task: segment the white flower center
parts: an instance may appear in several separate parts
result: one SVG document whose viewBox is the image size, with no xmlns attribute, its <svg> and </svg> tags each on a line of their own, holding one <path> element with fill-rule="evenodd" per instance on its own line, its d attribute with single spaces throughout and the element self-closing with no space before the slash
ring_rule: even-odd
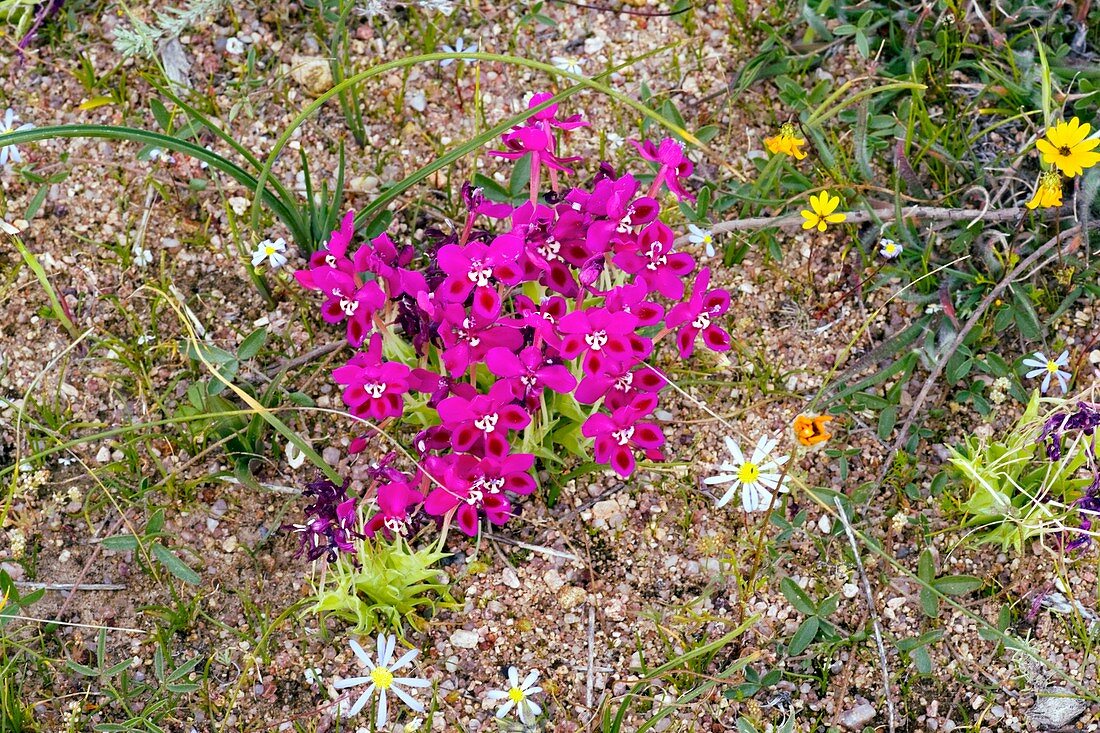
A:
<svg viewBox="0 0 1100 733">
<path fill-rule="evenodd" d="M 539 255 L 549 262 L 558 261 L 563 260 L 558 253 L 562 245 L 552 237 L 548 237 L 543 243 L 537 246 L 537 251 Z"/>
<path fill-rule="evenodd" d="M 325 256 L 324 260 L 327 265 L 331 267 L 336 267 L 337 261 L 334 255 L 333 256 L 331 253 Z"/>
<path fill-rule="evenodd" d="M 474 486 L 471 486 L 465 499 L 466 503 L 472 506 L 476 506 L 482 502 L 484 495 L 476 483 Z"/>
<path fill-rule="evenodd" d="M 585 335 L 585 341 L 593 351 L 600 351 L 608 341 L 607 331 L 601 330 Z"/>
<path fill-rule="evenodd" d="M 490 413 L 474 421 L 474 426 L 478 429 L 485 433 L 489 433 L 493 432 L 499 419 L 499 415 L 496 413 Z"/>
<path fill-rule="evenodd" d="M 359 307 L 359 300 L 350 300 L 345 298 L 341 298 L 340 303 L 340 307 L 346 316 L 353 316 Z"/>
<path fill-rule="evenodd" d="M 391 531 L 391 532 L 400 536 L 407 536 L 409 530 L 408 523 L 395 517 L 386 517 L 383 521 L 384 526 Z"/>
<path fill-rule="evenodd" d="M 628 391 L 631 387 L 633 379 L 633 372 L 628 371 L 618 378 L 615 383 L 615 388 L 622 391 Z"/>
<path fill-rule="evenodd" d="M 487 286 L 492 275 L 492 268 L 483 264 L 481 260 L 473 260 L 468 274 L 468 278 L 479 287 L 483 287 Z"/>
<path fill-rule="evenodd" d="M 374 399 L 379 399 L 385 392 L 387 388 L 386 383 L 373 382 L 375 383 L 367 383 L 363 385 L 363 390 Z"/>
<path fill-rule="evenodd" d="M 654 243 L 650 248 L 646 255 L 649 261 L 645 267 L 653 272 L 659 267 L 667 264 L 667 256 L 662 253 L 662 249 L 660 243 Z"/>
<path fill-rule="evenodd" d="M 635 207 L 630 206 L 620 221 L 617 227 L 617 232 L 622 233 L 627 233 L 632 226 L 632 216 L 635 212 Z"/>
<path fill-rule="evenodd" d="M 710 316 L 705 312 L 701 312 L 693 322 L 692 326 L 697 329 L 705 329 L 709 327 L 711 323 Z"/>
<path fill-rule="evenodd" d="M 623 446 L 627 444 L 631 439 L 635 431 L 635 427 L 631 426 L 630 427 L 617 431 L 612 432 L 611 437 L 616 441 L 618 445 Z"/>
</svg>

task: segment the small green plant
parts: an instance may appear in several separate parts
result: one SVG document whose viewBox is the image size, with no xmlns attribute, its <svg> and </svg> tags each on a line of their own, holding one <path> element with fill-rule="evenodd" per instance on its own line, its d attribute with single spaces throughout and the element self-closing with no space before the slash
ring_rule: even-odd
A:
<svg viewBox="0 0 1100 733">
<path fill-rule="evenodd" d="M 1036 537 L 1061 533 L 1065 528 L 1064 520 L 1069 513 L 1068 506 L 1091 481 L 1077 474 L 1088 459 L 1081 442 L 1072 443 L 1059 460 L 1051 461 L 1041 453 L 1040 435 L 1045 418 L 1039 416 L 1040 402 L 1053 403 L 1056 411 L 1071 402 L 1059 399 L 1041 399 L 1036 390 L 1019 421 L 1001 439 L 991 440 L 969 437 L 960 449 L 952 449 L 949 476 L 963 495 L 958 509 L 963 514 L 965 526 L 973 528 L 976 542 L 998 544 L 1004 549 L 1011 547 L 1020 552 L 1027 541 Z"/>
<path fill-rule="evenodd" d="M 807 617 L 795 632 L 788 644 L 788 655 L 797 656 L 807 649 L 818 637 L 836 642 L 840 637 L 835 627 L 826 619 L 838 609 L 840 594 L 834 594 L 816 603 L 797 583 L 788 576 L 780 580 L 780 590 L 795 609 Z"/>
<path fill-rule="evenodd" d="M 103 546 L 111 550 L 132 551 L 151 566 L 153 560 L 183 582 L 196 585 L 202 581 L 200 575 L 184 562 L 168 545 L 164 544 L 163 538 L 170 535 L 164 530 L 165 520 L 165 512 L 162 508 L 155 511 L 140 534 L 135 533 L 115 535 L 102 539 Z"/>
<path fill-rule="evenodd" d="M 441 572 L 435 565 L 449 555 L 434 545 L 415 550 L 403 539 L 391 542 L 381 540 L 357 542 L 355 554 L 339 554 L 335 560 L 327 564 L 315 592 L 315 602 L 306 612 L 332 615 L 353 624 L 352 633 L 367 635 L 387 628 L 401 635 L 405 624 L 417 630 L 423 630 L 425 621 L 439 609 L 458 607 L 448 592 L 448 582 L 440 579 Z"/>
</svg>

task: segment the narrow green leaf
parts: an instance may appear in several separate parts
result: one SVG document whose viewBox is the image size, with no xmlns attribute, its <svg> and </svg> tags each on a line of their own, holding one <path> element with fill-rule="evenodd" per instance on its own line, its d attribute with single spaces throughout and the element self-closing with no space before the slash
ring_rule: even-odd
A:
<svg viewBox="0 0 1100 733">
<path fill-rule="evenodd" d="M 157 542 L 152 545 L 152 550 L 158 561 L 173 575 L 185 583 L 196 585 L 201 582 L 201 576 L 185 564 L 181 559 L 165 546 Z"/>
</svg>

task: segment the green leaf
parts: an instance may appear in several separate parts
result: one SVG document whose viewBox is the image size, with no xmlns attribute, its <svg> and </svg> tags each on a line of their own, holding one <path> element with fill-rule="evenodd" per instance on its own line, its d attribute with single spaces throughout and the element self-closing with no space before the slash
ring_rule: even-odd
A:
<svg viewBox="0 0 1100 733">
<path fill-rule="evenodd" d="M 158 508 L 150 518 L 146 526 L 146 535 L 156 535 L 160 533 L 165 524 L 165 512 L 163 508 Z"/>
<path fill-rule="evenodd" d="M 921 553 L 918 564 L 918 577 L 927 584 L 931 584 L 935 578 L 935 567 L 933 558 L 930 550 L 926 547 Z"/>
<path fill-rule="evenodd" d="M 98 671 L 90 667 L 75 662 L 71 660 L 66 660 L 65 665 L 74 672 L 83 676 L 92 677 L 96 677 L 99 675 Z"/>
<path fill-rule="evenodd" d="M 920 604 L 923 611 L 929 618 L 938 618 L 940 613 L 939 599 L 932 590 L 925 588 L 921 588 L 919 596 Z"/>
<path fill-rule="evenodd" d="M 958 575 L 956 576 L 948 576 L 937 579 L 933 584 L 936 589 L 945 595 L 952 595 L 956 596 L 968 594 L 982 587 L 983 581 L 979 578 L 972 576 Z"/>
<path fill-rule="evenodd" d="M 922 646 L 910 652 L 909 656 L 919 673 L 925 675 L 931 674 L 932 668 L 932 662 L 926 647 Z"/>
<path fill-rule="evenodd" d="M 820 625 L 820 619 L 816 616 L 809 616 L 796 631 L 791 640 L 788 647 L 788 654 L 794 656 L 802 653 L 812 643 L 818 632 Z"/>
<path fill-rule="evenodd" d="M 107 537 L 101 540 L 101 544 L 108 549 L 120 551 L 134 551 L 138 546 L 137 538 L 133 535 L 128 534 L 126 535 L 118 535 Z"/>
<path fill-rule="evenodd" d="M 241 360 L 247 360 L 252 358 L 257 355 L 267 340 L 268 334 L 266 327 L 260 327 L 255 330 L 244 339 L 239 347 L 237 357 Z"/>
<path fill-rule="evenodd" d="M 155 120 L 160 128 L 166 133 L 170 133 L 171 123 L 171 115 L 164 104 L 159 99 L 153 98 L 150 102 L 151 111 Z"/>
<path fill-rule="evenodd" d="M 785 576 L 780 583 L 780 588 L 782 593 L 796 610 L 805 615 L 812 616 L 817 613 L 817 608 L 814 602 L 799 585 L 788 576 Z"/>
<path fill-rule="evenodd" d="M 153 554 L 170 573 L 185 583 L 196 585 L 201 582 L 201 576 L 189 567 L 176 555 L 166 547 L 158 542 L 152 545 Z"/>
</svg>

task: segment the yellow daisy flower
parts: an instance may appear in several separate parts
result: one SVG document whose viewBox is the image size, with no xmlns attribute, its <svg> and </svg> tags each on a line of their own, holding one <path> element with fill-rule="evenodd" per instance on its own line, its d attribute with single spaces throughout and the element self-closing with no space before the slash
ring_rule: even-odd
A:
<svg viewBox="0 0 1100 733">
<path fill-rule="evenodd" d="M 826 189 L 819 194 L 815 196 L 811 195 L 809 200 L 812 211 L 803 209 L 800 213 L 807 220 L 802 223 L 802 228 L 808 230 L 816 227 L 819 231 L 824 232 L 827 228 L 827 224 L 834 224 L 846 220 L 846 213 L 833 213 L 841 201 L 839 196 L 831 196 Z"/>
<path fill-rule="evenodd" d="M 786 122 L 781 128 L 777 135 L 765 138 L 764 142 L 768 150 L 774 154 L 788 154 L 799 160 L 803 159 L 808 155 L 799 148 L 806 144 L 806 140 L 798 136 L 794 125 Z"/>
<path fill-rule="evenodd" d="M 1047 130 L 1045 139 L 1040 139 L 1036 144 L 1044 162 L 1056 166 L 1068 177 L 1072 178 L 1100 161 L 1100 152 L 1093 151 L 1100 143 L 1100 137 L 1088 138 L 1091 127 L 1087 124 L 1081 124 L 1075 116 L 1068 122 L 1062 121 Z"/>
<path fill-rule="evenodd" d="M 1059 207 L 1063 204 L 1061 178 L 1057 170 L 1051 170 L 1040 174 L 1035 192 L 1031 200 L 1026 205 L 1028 209 Z"/>
</svg>

